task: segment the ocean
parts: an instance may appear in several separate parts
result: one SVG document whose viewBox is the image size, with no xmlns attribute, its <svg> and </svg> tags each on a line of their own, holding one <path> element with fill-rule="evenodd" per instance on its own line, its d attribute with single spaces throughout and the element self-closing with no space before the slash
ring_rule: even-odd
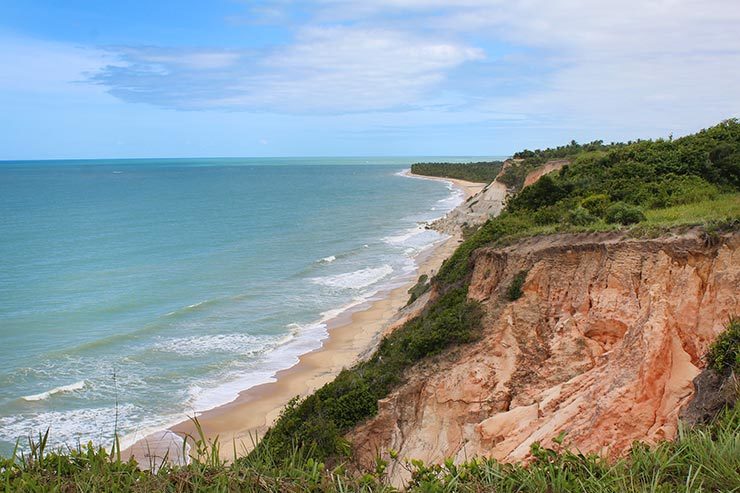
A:
<svg viewBox="0 0 740 493">
<path fill-rule="evenodd" d="M 411 162 L 452 158 L 411 158 L 169 159 L 15 162 L 0 162 L 0 453 L 9 454 L 18 439 L 50 429 L 50 444 L 73 446 L 90 441 L 109 447 L 116 432 L 125 443 L 236 398 L 239 391 L 271 380 L 277 371 L 294 365 L 299 355 L 319 347 L 326 334 L 326 321 L 415 275 L 415 257 L 443 237 L 420 224 L 441 216 L 461 202 L 462 195 L 444 182 L 404 177 L 401 173 Z"/>
</svg>

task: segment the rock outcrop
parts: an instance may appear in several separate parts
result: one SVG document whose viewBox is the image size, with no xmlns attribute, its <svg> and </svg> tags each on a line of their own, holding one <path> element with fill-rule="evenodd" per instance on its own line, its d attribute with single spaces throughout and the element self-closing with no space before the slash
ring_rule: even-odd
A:
<svg viewBox="0 0 740 493">
<path fill-rule="evenodd" d="M 546 162 L 546 163 L 532 171 L 526 176 L 522 187 L 526 187 L 538 181 L 541 177 L 545 175 L 561 169 L 566 165 L 570 164 L 569 159 L 554 159 Z"/>
<path fill-rule="evenodd" d="M 721 374 L 710 368 L 705 368 L 693 381 L 695 392 L 694 396 L 687 406 L 681 410 L 680 417 L 681 421 L 690 426 L 709 423 L 724 409 L 732 405 L 737 399 L 740 392 L 740 382 L 734 373 Z"/>
<path fill-rule="evenodd" d="M 430 227 L 442 233 L 453 235 L 459 232 L 462 228 L 479 226 L 484 223 L 490 218 L 499 215 L 505 207 L 507 198 L 513 190 L 508 190 L 506 186 L 497 179 L 510 167 L 521 163 L 522 159 L 510 159 L 505 161 L 496 179 L 475 195 L 469 198 L 462 204 L 445 216 L 433 222 Z M 570 162 L 566 158 L 548 161 L 530 172 L 525 178 L 523 187 L 529 186 L 545 175 L 559 170 Z"/>
<path fill-rule="evenodd" d="M 451 235 L 458 233 L 463 227 L 470 226 L 478 226 L 484 223 L 491 217 L 497 216 L 504 208 L 508 194 L 506 186 L 495 180 L 484 187 L 481 191 L 453 210 L 444 217 L 439 219 L 432 223 L 431 227 L 440 232 Z"/>
<path fill-rule="evenodd" d="M 378 415 L 348 434 L 360 463 L 371 464 L 378 455 L 387 457 L 389 449 L 398 451 L 401 458 L 438 462 L 450 456 L 459 462 L 476 455 L 507 461 L 525 460 L 534 441 L 551 447 L 553 438 L 564 432 L 567 443 L 583 451 L 615 456 L 626 451 L 635 439 L 650 442 L 675 437 L 680 410 L 694 395 L 692 381 L 703 368 L 702 356 L 733 314 L 737 314 L 740 279 L 740 233 L 727 234 L 716 244 L 706 245 L 700 231 L 694 230 L 657 239 L 630 239 L 623 233 L 558 235 L 529 239 L 506 248 L 484 248 L 475 253 L 469 297 L 480 302 L 485 312 L 482 336 L 477 342 L 455 348 L 412 369 L 404 384 L 380 402 Z M 521 298 L 509 302 L 505 293 L 515 275 L 527 271 Z M 403 468 L 396 467 L 390 472 L 396 483 L 405 479 Z"/>
</svg>

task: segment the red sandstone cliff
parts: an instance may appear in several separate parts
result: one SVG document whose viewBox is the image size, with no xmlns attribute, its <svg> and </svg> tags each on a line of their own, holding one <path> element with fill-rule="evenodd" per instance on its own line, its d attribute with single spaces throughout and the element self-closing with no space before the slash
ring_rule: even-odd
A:
<svg viewBox="0 0 740 493">
<path fill-rule="evenodd" d="M 480 341 L 454 349 L 411 370 L 406 383 L 381 402 L 378 415 L 349 434 L 359 461 L 368 464 L 391 449 L 398 451 L 401 458 L 416 458 L 437 463 L 448 456 L 460 461 L 479 454 L 510 462 L 526 458 L 532 443 L 538 440 L 547 446 L 561 432 L 567 433 L 566 442 L 584 451 L 615 455 L 626 451 L 634 440 L 652 441 L 675 436 L 679 410 L 693 396 L 692 380 L 703 366 L 701 358 L 714 338 L 722 331 L 730 315 L 739 313 L 740 261 L 740 233 L 725 235 L 717 245 L 705 242 L 701 231 L 694 231 L 652 240 L 633 240 L 620 233 L 561 235 L 529 239 L 507 248 L 487 248 L 476 251 L 469 296 L 481 302 L 485 313 L 483 334 Z M 528 271 L 521 299 L 511 302 L 504 297 L 513 277 L 522 270 Z M 396 481 L 402 479 L 403 471 L 399 467 L 390 472 Z"/>
</svg>

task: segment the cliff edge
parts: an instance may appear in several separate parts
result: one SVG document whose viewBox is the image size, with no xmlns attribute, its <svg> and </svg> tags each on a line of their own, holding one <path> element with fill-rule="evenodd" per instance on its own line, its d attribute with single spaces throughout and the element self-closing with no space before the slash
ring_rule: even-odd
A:
<svg viewBox="0 0 740 493">
<path fill-rule="evenodd" d="M 484 313 L 482 336 L 476 342 L 454 348 L 411 369 L 404 383 L 379 403 L 379 414 L 348 433 L 359 464 L 371 465 L 378 455 L 387 458 L 389 449 L 399 452 L 399 457 L 439 463 L 449 456 L 460 462 L 477 455 L 508 461 L 525 460 L 534 441 L 550 446 L 554 437 L 564 433 L 566 443 L 583 451 L 613 456 L 624 453 L 635 440 L 651 442 L 676 436 L 679 413 L 695 392 L 692 382 L 703 366 L 702 357 L 731 316 L 738 313 L 738 287 L 740 283 L 740 233 L 733 231 L 711 242 L 699 228 L 654 239 L 632 239 L 624 232 L 565 234 L 531 238 L 504 248 L 482 248 L 475 252 L 468 297 L 481 303 Z M 510 287 L 515 277 L 525 277 L 519 298 L 511 301 Z M 399 467 L 389 472 L 396 482 L 404 479 L 405 470 Z"/>
</svg>

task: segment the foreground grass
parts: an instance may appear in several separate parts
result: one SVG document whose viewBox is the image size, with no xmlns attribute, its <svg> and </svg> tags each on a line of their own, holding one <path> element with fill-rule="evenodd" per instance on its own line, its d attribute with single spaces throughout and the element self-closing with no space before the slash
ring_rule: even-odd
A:
<svg viewBox="0 0 740 493">
<path fill-rule="evenodd" d="M 412 474 L 406 490 L 413 492 L 577 492 L 727 492 L 740 491 L 740 409 L 737 405 L 724 413 L 710 426 L 681 429 L 677 440 L 662 442 L 653 447 L 636 443 L 627 457 L 613 461 L 571 450 L 560 439 L 558 449 L 546 449 L 536 445 L 532 448 L 534 459 L 530 464 L 503 464 L 494 460 L 475 459 L 458 466 L 449 461 L 442 465 L 426 465 L 417 461 L 402 463 Z M 353 473 L 343 465 L 332 468 L 297 451 L 278 461 L 265 454 L 253 455 L 228 466 L 218 460 L 218 446 L 204 447 L 202 441 L 196 444 L 202 459 L 185 467 L 164 466 L 155 473 L 140 470 L 134 461 L 125 462 L 101 449 L 90 446 L 65 452 L 46 452 L 43 438 L 31 447 L 30 453 L 0 460 L 0 485 L 5 492 L 362 492 L 396 492 L 384 476 L 387 464 L 379 462 L 375 470 L 364 473 Z"/>
</svg>

